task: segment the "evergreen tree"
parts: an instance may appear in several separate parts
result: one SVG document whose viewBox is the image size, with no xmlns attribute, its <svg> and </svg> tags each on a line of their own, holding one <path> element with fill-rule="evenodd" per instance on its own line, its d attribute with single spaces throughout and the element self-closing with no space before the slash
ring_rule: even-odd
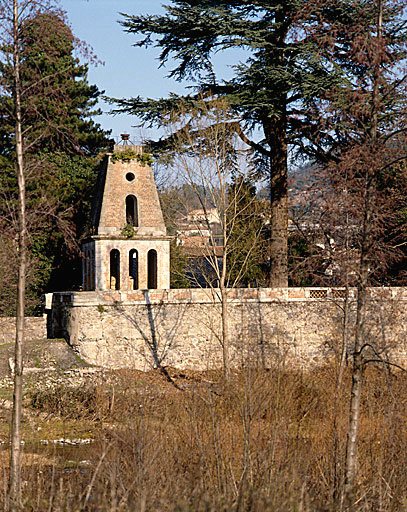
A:
<svg viewBox="0 0 407 512">
<path fill-rule="evenodd" d="M 91 120 L 91 116 L 98 113 L 95 106 L 100 94 L 96 86 L 87 84 L 87 66 L 81 64 L 74 55 L 76 43 L 71 31 L 57 12 L 34 12 L 33 16 L 28 16 L 19 29 L 20 55 L 21 111 L 24 134 L 28 223 L 30 235 L 28 241 L 30 263 L 29 267 L 27 295 L 38 299 L 28 302 L 27 313 L 35 312 L 39 295 L 45 291 L 71 287 L 79 284 L 81 268 L 77 240 L 84 232 L 90 207 L 90 197 L 96 178 L 97 154 L 108 142 L 106 133 Z M 3 239 L 10 242 L 3 244 L 12 250 L 16 227 L 14 213 L 17 203 L 17 182 L 14 168 L 15 148 L 13 74 L 12 62 L 6 58 L 0 62 L 0 156 L 2 167 L 0 178 L 0 192 L 2 199 L 0 209 L 0 226 Z M 3 312 L 12 313 L 13 303 L 5 300 L 0 306 Z M 8 48 L 2 48 L 6 55 Z"/>
<path fill-rule="evenodd" d="M 186 255 L 181 246 L 177 245 L 176 239 L 173 239 L 170 244 L 170 288 L 189 288 L 191 284 L 187 277 L 186 270 L 188 263 L 188 259 Z"/>
<path fill-rule="evenodd" d="M 247 176 L 235 175 L 228 189 L 228 197 L 229 205 L 228 212 L 229 216 L 235 215 L 234 221 L 229 222 L 232 228 L 229 237 L 229 244 L 228 273 L 230 282 L 240 286 L 264 285 L 267 277 L 266 272 L 266 260 L 267 256 L 264 252 L 264 244 L 266 232 L 264 211 L 261 206 L 261 202 L 256 198 L 256 188 L 253 182 Z"/>
<path fill-rule="evenodd" d="M 337 387 L 339 391 L 345 360 L 348 336 L 353 338 L 350 349 L 352 374 L 343 487 L 338 508 L 352 510 L 360 498 L 358 491 L 359 487 L 357 453 L 363 386 L 366 378 L 365 369 L 369 363 L 383 364 L 386 369 L 393 363 L 388 358 L 385 336 L 377 336 L 373 327 L 375 320 L 380 330 L 385 328 L 379 306 L 377 315 L 368 313 L 371 296 L 368 288 L 374 275 L 378 275 L 400 259 L 400 247 L 405 244 L 407 226 L 404 212 L 405 198 L 400 196 L 400 185 L 406 182 L 405 167 L 398 166 L 407 161 L 407 110 L 406 106 L 407 76 L 403 70 L 407 53 L 406 0 L 359 0 L 354 2 L 359 14 L 349 26 L 341 22 L 326 24 L 330 35 L 320 43 L 332 53 L 332 59 L 342 64 L 347 80 L 342 86 L 327 90 L 324 98 L 310 110 L 309 117 L 315 124 L 317 155 L 322 145 L 325 150 L 325 169 L 329 188 L 326 192 L 325 220 L 335 244 L 336 266 L 340 269 L 346 294 L 351 283 L 356 287 L 356 306 L 354 326 L 347 328 L 348 316 L 346 302 L 344 306 L 344 330 L 341 363 Z"/>
<path fill-rule="evenodd" d="M 168 98 L 156 100 L 137 98 L 117 101 L 120 110 L 136 114 L 148 124 L 161 124 L 171 111 L 180 107 L 184 109 L 199 107 L 203 95 L 210 104 L 212 94 L 223 96 L 236 113 L 236 122 L 231 123 L 235 131 L 252 150 L 259 173 L 268 177 L 271 206 L 270 215 L 270 255 L 271 261 L 269 281 L 270 286 L 287 286 L 287 233 L 288 221 L 287 178 L 287 145 L 300 143 L 304 135 L 301 111 L 301 101 L 322 95 L 324 90 L 340 79 L 341 73 L 338 67 L 327 65 L 322 48 L 314 45 L 305 28 L 317 25 L 323 9 L 325 16 L 350 20 L 354 11 L 345 3 L 292 0 L 285 2 L 270 0 L 173 0 L 163 15 L 127 15 L 123 25 L 126 31 L 144 36 L 135 46 L 146 46 L 154 45 L 161 49 L 160 62 L 164 66 L 172 57 L 177 64 L 169 75 L 177 80 L 192 79 L 198 84 L 199 94 L 183 96 L 172 95 Z M 246 61 L 234 66 L 234 76 L 229 80 L 220 80 L 216 77 L 212 58 L 216 53 L 238 47 L 246 51 Z M 161 146 L 167 147 L 171 140 L 161 140 Z M 257 139 L 258 129 L 262 135 Z"/>
<path fill-rule="evenodd" d="M 74 54 L 76 41 L 70 29 L 59 15 L 52 13 L 40 13 L 26 21 L 21 28 L 21 70 L 20 77 L 23 91 L 22 102 L 23 122 L 29 129 L 26 147 L 32 154 L 45 151 L 54 152 L 62 152 L 75 155 L 82 154 L 95 154 L 106 142 L 106 133 L 90 117 L 101 112 L 94 108 L 101 93 L 95 85 L 89 85 L 87 81 L 87 64 L 82 65 Z M 6 60 L 0 63 L 0 69 L 3 92 L 0 99 L 0 114 L 2 122 L 0 130 L 0 152 L 4 155 L 10 154 L 14 146 L 13 120 L 12 116 L 13 108 L 11 68 Z"/>
</svg>

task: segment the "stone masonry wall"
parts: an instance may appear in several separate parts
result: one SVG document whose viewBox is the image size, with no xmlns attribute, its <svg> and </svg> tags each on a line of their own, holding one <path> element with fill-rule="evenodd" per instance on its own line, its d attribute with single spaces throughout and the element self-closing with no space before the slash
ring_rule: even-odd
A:
<svg viewBox="0 0 407 512">
<path fill-rule="evenodd" d="M 64 336 L 84 359 L 91 363 L 113 368 L 130 367 L 145 370 L 161 365 L 180 368 L 203 369 L 222 366 L 220 303 L 215 291 L 191 289 L 124 292 L 82 292 L 53 294 L 52 324 L 53 336 Z M 259 363 L 268 367 L 274 364 L 292 364 L 303 367 L 321 363 L 339 354 L 343 337 L 343 290 L 290 288 L 286 289 L 231 289 L 228 298 L 229 327 L 232 364 L 236 366 L 251 363 Z M 407 362 L 407 289 L 388 288 L 370 290 L 368 327 L 365 342 L 374 345 L 380 356 L 402 364 Z M 354 316 L 356 292 L 352 291 L 351 302 L 351 321 Z M 372 352 L 372 358 L 377 359 L 377 355 Z"/>
<path fill-rule="evenodd" d="M 47 317 L 25 317 L 25 337 L 27 340 L 46 339 L 47 337 Z M 15 323 L 16 321 L 15 317 L 0 317 L 0 344 L 11 343 L 15 342 Z"/>
</svg>

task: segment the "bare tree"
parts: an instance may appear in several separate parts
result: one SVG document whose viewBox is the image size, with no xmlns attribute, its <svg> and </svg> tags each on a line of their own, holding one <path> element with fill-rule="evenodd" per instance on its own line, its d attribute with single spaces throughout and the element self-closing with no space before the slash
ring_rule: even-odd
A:
<svg viewBox="0 0 407 512">
<path fill-rule="evenodd" d="M 351 283 L 356 287 L 356 314 L 352 347 L 352 380 L 343 487 L 340 506 L 351 506 L 354 491 L 357 459 L 357 444 L 364 370 L 368 362 L 391 363 L 383 357 L 379 341 L 370 339 L 368 323 L 369 287 L 399 256 L 398 243 L 405 232 L 405 224 L 401 210 L 400 191 L 396 181 L 405 181 L 405 169 L 399 165 L 407 158 L 406 122 L 407 116 L 405 101 L 407 76 L 402 64 L 407 49 L 405 25 L 401 23 L 406 3 L 377 0 L 372 2 L 352 3 L 358 12 L 352 27 L 341 24 L 320 24 L 312 36 L 321 37 L 321 51 L 331 53 L 333 62 L 339 60 L 346 71 L 347 81 L 327 91 L 323 99 L 310 107 L 310 118 L 317 119 L 314 143 L 326 173 L 325 177 L 328 208 L 325 217 L 330 235 L 335 242 L 334 261 L 336 266 L 338 283 L 344 285 L 347 293 Z M 345 302 L 344 333 L 342 356 L 343 362 L 349 324 L 348 309 Z"/>
<path fill-rule="evenodd" d="M 20 29 L 19 18 L 19 6 L 17 0 L 13 0 L 13 30 L 12 34 L 13 46 L 14 93 L 15 113 L 16 153 L 16 169 L 18 184 L 18 198 L 19 206 L 18 210 L 19 228 L 18 234 L 19 238 L 18 248 L 19 254 L 17 296 L 16 327 L 14 382 L 13 408 L 11 434 L 10 479 L 10 496 L 12 508 L 18 504 L 20 500 L 20 452 L 21 436 L 20 429 L 21 423 L 23 372 L 23 359 L 22 348 L 24 337 L 25 276 L 26 272 L 26 219 L 25 186 L 22 128 L 21 97 L 20 66 L 19 33 Z"/>
<path fill-rule="evenodd" d="M 192 221 L 200 242 L 195 252 L 199 252 L 205 263 L 205 269 L 199 268 L 200 276 L 215 298 L 219 301 L 221 309 L 221 339 L 224 373 L 227 380 L 230 373 L 230 337 L 228 316 L 228 293 L 239 283 L 248 267 L 252 253 L 257 249 L 256 241 L 260 235 L 259 223 L 253 222 L 255 215 L 252 207 L 257 200 L 255 196 L 242 207 L 239 198 L 245 185 L 244 178 L 248 176 L 250 169 L 246 160 L 247 149 L 238 144 L 238 140 L 231 125 L 235 121 L 227 104 L 221 99 L 208 100 L 208 105 L 192 113 L 179 111 L 172 113 L 168 128 L 175 146 L 171 163 L 171 167 L 180 181 L 188 184 L 192 189 L 201 206 L 200 211 Z M 238 245 L 251 234 L 253 242 L 239 258 L 235 258 Z M 239 217 L 246 214 L 246 230 L 237 235 L 235 230 Z M 232 178 L 237 178 L 232 188 Z M 217 232 L 212 228 L 215 223 L 217 227 Z M 261 217 L 257 211 L 257 220 Z M 197 277 L 196 282 L 202 284 Z"/>
<path fill-rule="evenodd" d="M 45 88 L 41 97 L 41 85 L 51 77 L 39 74 L 30 80 L 22 78 L 24 48 L 28 44 L 24 37 L 30 23 L 42 24 L 42 28 L 37 31 L 38 37 L 43 33 L 53 29 L 52 23 L 59 24 L 63 23 L 64 16 L 53 0 L 0 0 L 0 62 L 1 66 L 0 89 L 7 114 L 3 112 L 5 124 L 11 127 L 8 136 L 8 152 L 3 171 L 8 173 L 10 165 L 14 165 L 17 194 L 17 201 L 14 201 L 13 191 L 8 206 L 11 219 L 16 221 L 14 231 L 18 240 L 17 255 L 18 269 L 16 311 L 16 327 L 13 404 L 11 431 L 11 444 L 9 486 L 10 509 L 15 510 L 20 509 L 21 501 L 20 461 L 21 455 L 21 429 L 23 374 L 23 352 L 26 281 L 28 270 L 28 261 L 27 250 L 29 239 L 26 184 L 28 180 L 38 188 L 38 178 L 52 172 L 52 164 L 36 154 L 46 131 L 52 131 L 47 120 L 41 119 L 43 131 L 37 126 L 33 126 L 32 113 L 40 111 L 39 104 L 44 98 Z M 55 199 L 44 193 L 36 203 L 36 212 L 32 215 L 39 218 L 45 214 L 49 216 L 55 214 Z M 62 87 L 53 93 L 63 99 L 70 82 L 66 82 L 65 91 Z M 41 41 L 35 39 L 36 48 L 41 54 Z M 54 73 L 68 72 L 65 68 Z M 51 179 L 48 183 L 48 188 L 52 189 Z M 74 140 L 74 135 L 67 134 L 70 139 Z M 5 236 L 10 240 L 9 233 Z"/>
</svg>

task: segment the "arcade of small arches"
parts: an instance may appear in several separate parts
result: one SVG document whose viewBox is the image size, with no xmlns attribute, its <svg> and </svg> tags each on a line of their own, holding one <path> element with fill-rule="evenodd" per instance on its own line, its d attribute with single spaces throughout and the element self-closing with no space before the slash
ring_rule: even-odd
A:
<svg viewBox="0 0 407 512">
<path fill-rule="evenodd" d="M 95 247 L 92 243 L 83 249 L 83 284 L 82 289 L 85 291 L 94 291 L 95 289 L 108 290 L 124 290 L 157 289 L 160 283 L 159 276 L 159 258 L 158 251 L 152 247 L 146 251 L 141 248 L 138 250 L 122 240 L 121 244 L 125 243 L 128 247 L 112 248 L 106 247 L 105 243 L 95 251 Z M 165 273 L 168 271 L 161 268 L 161 272 Z M 108 245 L 112 242 L 105 241 Z"/>
<path fill-rule="evenodd" d="M 112 249 L 110 252 L 110 269 L 109 288 L 112 290 L 120 290 L 121 286 L 120 279 L 121 272 L 120 253 L 119 249 Z M 147 253 L 147 289 L 157 289 L 157 251 L 154 249 L 150 249 Z M 128 274 L 131 281 L 133 290 L 139 290 L 139 260 L 138 251 L 132 248 L 129 252 L 129 265 Z"/>
</svg>

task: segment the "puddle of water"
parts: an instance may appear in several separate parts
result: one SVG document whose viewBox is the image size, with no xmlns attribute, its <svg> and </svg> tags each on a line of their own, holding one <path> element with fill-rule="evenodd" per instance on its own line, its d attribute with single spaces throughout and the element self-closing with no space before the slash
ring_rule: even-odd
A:
<svg viewBox="0 0 407 512">
<path fill-rule="evenodd" d="M 43 442 L 25 442 L 22 446 L 22 453 L 42 456 L 51 461 L 55 459 L 56 464 L 67 465 L 74 468 L 76 466 L 89 466 L 89 460 L 94 449 L 92 443 L 80 444 L 64 443 L 59 440 L 55 440 L 58 442 L 48 441 L 47 443 Z M 1 445 L 0 450 L 4 451 L 9 449 L 9 443 Z"/>
</svg>

